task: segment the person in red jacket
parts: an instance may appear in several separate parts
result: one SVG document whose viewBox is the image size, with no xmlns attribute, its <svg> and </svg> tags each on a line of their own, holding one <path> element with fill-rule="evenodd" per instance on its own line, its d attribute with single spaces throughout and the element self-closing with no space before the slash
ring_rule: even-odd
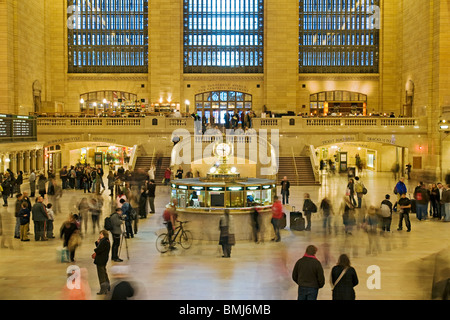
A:
<svg viewBox="0 0 450 320">
<path fill-rule="evenodd" d="M 280 222 L 283 217 L 283 207 L 281 202 L 278 197 L 279 196 L 275 196 L 274 199 L 274 203 L 272 206 L 272 219 L 271 221 L 274 228 L 275 236 L 275 238 L 271 240 L 277 242 L 281 241 L 280 232 Z"/>
</svg>

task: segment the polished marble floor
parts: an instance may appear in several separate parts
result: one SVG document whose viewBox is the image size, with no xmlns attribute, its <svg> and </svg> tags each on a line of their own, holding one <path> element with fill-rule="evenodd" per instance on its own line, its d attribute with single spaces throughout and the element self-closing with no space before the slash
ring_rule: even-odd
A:
<svg viewBox="0 0 450 320">
<path fill-rule="evenodd" d="M 384 236 L 377 236 L 372 239 L 378 251 L 369 253 L 369 237 L 362 229 L 355 229 L 351 236 L 344 234 L 341 216 L 334 216 L 332 234 L 326 234 L 323 229 L 320 215 L 314 215 L 311 232 L 282 230 L 282 241 L 277 243 L 269 241 L 257 244 L 250 241 L 237 242 L 230 259 L 223 259 L 217 242 L 195 241 L 190 250 L 179 249 L 169 254 L 161 254 L 156 250 L 155 241 L 158 234 L 163 228 L 161 213 L 169 198 L 169 191 L 160 186 L 157 191 L 157 213 L 139 221 L 138 234 L 122 246 L 121 257 L 125 262 L 108 264 L 108 269 L 117 264 L 129 266 L 129 276 L 137 289 L 135 299 L 163 300 L 296 300 L 297 288 L 290 276 L 295 263 L 304 253 L 306 246 L 313 244 L 319 248 L 317 256 L 324 266 L 326 285 L 319 292 L 318 300 L 331 300 L 329 277 L 331 269 L 340 254 L 345 253 L 349 255 L 359 277 L 359 285 L 355 288 L 357 300 L 431 300 L 432 285 L 444 274 L 448 275 L 449 260 L 450 223 L 429 220 L 421 223 L 411 214 L 412 232 L 397 231 L 397 217 L 393 218 L 392 232 Z M 0 251 L 0 300 L 60 300 L 66 284 L 66 270 L 69 264 L 57 262 L 56 253 L 62 242 L 58 237 L 45 242 L 23 242 L 13 238 L 14 222 L 13 214 L 14 201 L 12 198 L 9 207 L 0 209 L 2 220 L 2 247 Z M 347 176 L 324 176 L 322 187 L 291 187 L 290 204 L 298 208 L 302 207 L 303 195 L 307 191 L 316 203 L 325 196 L 329 197 L 337 211 L 345 192 Z M 91 257 L 97 235 L 89 229 L 76 253 L 76 265 L 86 269 L 92 299 L 104 299 L 96 294 L 99 288 L 96 270 Z M 392 193 L 396 180 L 389 174 L 369 172 L 361 176 L 369 192 L 364 201 L 366 205 L 379 204 L 386 193 Z M 81 191 L 65 191 L 61 201 L 63 212 L 56 215 L 55 228 L 56 233 L 70 211 L 69 207 L 84 195 Z M 379 266 L 379 288 L 370 288 L 373 281 L 371 266 Z M 414 187 L 418 181 L 412 180 L 407 182 L 409 189 Z M 103 216 L 109 212 L 106 203 Z M 126 244 L 129 252 L 129 260 L 126 253 Z M 110 274 L 113 283 L 115 278 Z"/>
</svg>

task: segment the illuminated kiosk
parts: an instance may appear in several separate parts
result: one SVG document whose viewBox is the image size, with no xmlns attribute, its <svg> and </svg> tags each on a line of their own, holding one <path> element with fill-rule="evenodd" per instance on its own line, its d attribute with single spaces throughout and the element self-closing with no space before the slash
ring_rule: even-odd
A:
<svg viewBox="0 0 450 320">
<path fill-rule="evenodd" d="M 187 227 L 192 233 L 195 240 L 219 240 L 219 219 L 227 208 L 234 219 L 236 240 L 249 240 L 253 239 L 252 219 L 250 214 L 255 206 L 259 209 L 259 223 L 262 227 L 260 234 L 262 240 L 269 240 L 273 238 L 273 228 L 271 224 L 271 209 L 276 193 L 276 184 L 275 180 L 252 178 L 242 178 L 235 168 L 226 163 L 233 154 L 233 143 L 215 143 L 214 148 L 214 154 L 218 161 L 209 171 L 206 178 L 191 178 L 171 180 L 171 199 L 177 199 L 177 212 L 181 221 L 189 221 Z"/>
</svg>

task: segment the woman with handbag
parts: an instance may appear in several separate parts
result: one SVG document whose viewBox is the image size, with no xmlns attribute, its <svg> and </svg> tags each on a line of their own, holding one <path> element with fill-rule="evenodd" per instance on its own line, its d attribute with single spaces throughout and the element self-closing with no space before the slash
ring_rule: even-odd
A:
<svg viewBox="0 0 450 320">
<path fill-rule="evenodd" d="M 357 275 L 355 269 L 351 267 L 349 258 L 346 254 L 342 254 L 339 258 L 336 266 L 332 267 L 331 276 L 332 300 L 355 300 L 355 292 L 354 287 L 359 283 Z"/>
<path fill-rule="evenodd" d="M 230 210 L 226 209 L 223 216 L 221 216 L 219 224 L 220 232 L 220 236 L 219 245 L 222 245 L 223 255 L 222 257 L 226 258 L 230 258 L 232 246 L 235 245 L 234 224 L 233 217 L 229 215 L 229 211 Z"/>
</svg>

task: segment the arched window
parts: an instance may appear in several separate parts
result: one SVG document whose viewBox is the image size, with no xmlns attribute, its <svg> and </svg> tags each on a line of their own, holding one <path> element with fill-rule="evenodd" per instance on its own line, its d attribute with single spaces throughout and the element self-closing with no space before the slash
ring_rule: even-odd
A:
<svg viewBox="0 0 450 320">
<path fill-rule="evenodd" d="M 184 73 L 263 73 L 264 31 L 264 0 L 184 0 Z"/>
<path fill-rule="evenodd" d="M 225 125 L 227 121 L 225 117 L 229 116 L 230 117 L 235 114 L 239 114 L 239 123 L 244 124 L 245 121 L 244 116 L 252 110 L 252 95 L 241 92 L 233 91 L 213 91 L 211 92 L 207 92 L 196 95 L 195 102 L 198 115 L 207 123 Z"/>
<path fill-rule="evenodd" d="M 352 0 L 299 0 L 299 73 L 378 73 L 379 57 L 379 0 L 368 0 L 364 1 Z"/>
</svg>

